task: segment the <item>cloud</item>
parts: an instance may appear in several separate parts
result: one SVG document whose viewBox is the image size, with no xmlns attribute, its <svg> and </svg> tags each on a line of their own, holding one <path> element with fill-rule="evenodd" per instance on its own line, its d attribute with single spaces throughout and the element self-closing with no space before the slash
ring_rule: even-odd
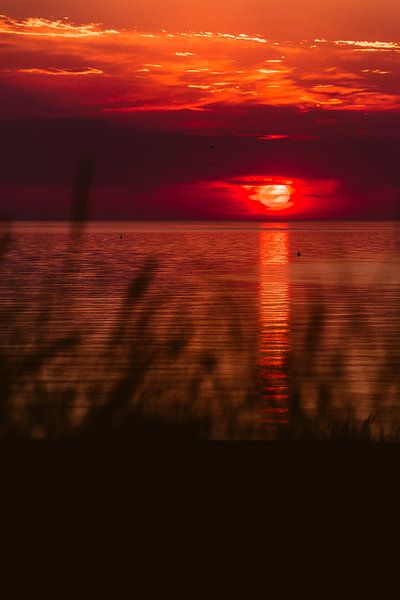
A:
<svg viewBox="0 0 400 600">
<path fill-rule="evenodd" d="M 366 51 L 393 51 L 400 52 L 400 43 L 396 42 L 378 41 L 368 41 L 346 40 L 335 40 L 329 43 L 329 40 L 321 39 L 316 39 L 315 42 L 318 43 L 332 44 L 343 47 L 348 46 L 352 47 L 357 50 L 360 49 Z"/>
<path fill-rule="evenodd" d="M 0 34 L 9 34 L 26 36 L 31 37 L 50 37 L 73 38 L 87 38 L 98 37 L 118 33 L 118 31 L 113 29 L 104 29 L 101 25 L 93 23 L 84 25 L 77 25 L 71 24 L 67 18 L 63 20 L 52 20 L 41 18 L 29 18 L 21 20 L 13 19 L 5 15 L 0 15 Z"/>
<path fill-rule="evenodd" d="M 99 75 L 103 74 L 103 70 L 88 67 L 83 69 L 74 69 L 51 68 L 47 69 L 37 68 L 22 68 L 13 70 L 6 70 L 3 72 L 13 73 L 17 73 L 33 75 L 58 76 L 78 76 L 95 75 Z"/>
<path fill-rule="evenodd" d="M 205 135 L 204 128 L 196 135 L 186 133 L 143 131 L 143 114 L 139 114 L 136 128 L 131 125 L 87 119 L 31 119 L 0 121 L 0 211 L 11 212 L 21 218 L 63 218 L 68 216 L 61 211 L 68 206 L 70 187 L 77 161 L 82 152 L 89 152 L 96 164 L 93 194 L 93 216 L 97 218 L 253 218 L 257 203 L 248 200 L 248 192 L 240 194 L 240 185 L 292 182 L 297 194 L 295 215 L 310 218 L 329 216 L 394 218 L 399 216 L 400 179 L 397 167 L 398 141 L 367 141 L 340 137 L 323 140 L 261 140 L 255 137 Z M 312 116 L 305 114 L 308 124 L 321 117 L 321 113 Z M 398 130 L 398 121 L 393 120 L 386 126 Z M 113 213 L 116 198 L 121 198 L 121 203 Z M 290 120 L 289 109 L 284 109 L 286 122 Z M 253 125 L 260 121 L 263 114 L 259 113 Z M 170 117 L 174 114 L 160 112 L 160 116 Z"/>
<path fill-rule="evenodd" d="M 114 115 L 128 115 L 140 112 L 156 112 L 154 123 L 159 121 L 158 112 L 182 113 L 182 127 L 197 126 L 198 120 L 188 121 L 186 111 L 201 112 L 220 111 L 218 107 L 239 107 L 250 114 L 256 106 L 292 107 L 302 111 L 322 110 L 358 113 L 400 110 L 400 64 L 398 60 L 400 44 L 395 42 L 336 40 L 319 40 L 278 43 L 260 35 L 205 31 L 195 32 L 150 32 L 108 29 L 98 24 L 74 24 L 67 20 L 52 20 L 37 18 L 18 20 L 3 16 L 0 20 L 0 39 L 3 68 L 0 77 L 10 90 L 14 89 L 16 94 L 25 91 L 36 98 L 35 106 L 52 107 L 50 113 L 110 118 Z M 68 82 L 79 75 L 92 83 L 76 91 Z M 261 125 L 259 135 L 285 135 L 285 131 L 270 131 Z M 40 88 L 29 75 L 42 76 Z M 374 50 L 363 54 L 358 50 Z"/>
</svg>

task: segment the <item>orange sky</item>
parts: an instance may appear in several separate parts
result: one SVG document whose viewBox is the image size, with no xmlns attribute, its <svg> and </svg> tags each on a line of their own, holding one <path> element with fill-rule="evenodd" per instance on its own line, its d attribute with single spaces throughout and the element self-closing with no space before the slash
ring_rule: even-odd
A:
<svg viewBox="0 0 400 600">
<path fill-rule="evenodd" d="M 4 16 L 0 18 L 0 39 L 2 46 L 0 77 L 8 88 L 24 91 L 35 100 L 31 106 L 32 112 L 65 115 L 93 115 L 155 110 L 175 110 L 211 111 L 214 104 L 292 106 L 306 110 L 312 108 L 364 110 L 400 109 L 400 42 L 316 38 L 299 42 L 287 41 L 277 42 L 260 34 L 248 33 L 233 34 L 229 31 L 164 31 L 151 33 L 140 30 L 115 29 L 108 26 L 85 23 L 76 24 L 66 19 L 59 21 L 34 18 L 19 20 Z M 9 108 L 4 97 L 3 114 L 18 115 L 18 106 L 11 102 Z"/>
<path fill-rule="evenodd" d="M 303 182 L 301 170 L 285 140 L 303 144 L 313 157 L 312 141 L 327 140 L 334 144 L 332 165 L 338 162 L 343 152 L 337 148 L 352 139 L 377 142 L 397 140 L 400 109 L 400 34 L 396 31 L 400 18 L 400 3 L 394 1 L 350 0 L 343 2 L 238 0 L 229 2 L 167 0 L 151 3 L 140 0 L 108 2 L 91 0 L 82 5 L 76 1 L 34 1 L 0 1 L 0 112 L 2 121 L 28 119 L 35 124 L 44 119 L 65 119 L 96 120 L 138 130 L 219 138 L 235 136 L 245 149 L 240 139 L 258 143 L 260 155 L 274 148 L 281 159 L 274 171 L 252 171 L 246 159 L 231 166 L 226 156 L 219 171 L 208 158 L 195 169 L 174 179 L 171 189 L 170 169 L 163 184 L 174 197 L 176 184 L 194 197 L 202 191 L 202 180 L 210 182 L 207 194 L 218 189 L 225 195 L 236 189 L 236 178 L 256 177 L 266 181 L 294 180 L 298 189 L 313 189 L 313 196 L 340 188 L 342 173 L 325 172 L 319 161 L 301 166 L 312 183 Z M 312 216 L 312 201 L 296 204 L 295 216 Z M 393 202 L 393 181 L 378 182 L 389 187 L 389 198 Z M 325 179 L 335 185 L 314 184 Z M 341 164 L 347 178 L 354 176 Z M 247 202 L 248 210 L 253 214 L 252 202 Z"/>
<path fill-rule="evenodd" d="M 79 22 L 101 21 L 116 27 L 138 28 L 152 31 L 164 28 L 174 30 L 210 30 L 255 33 L 286 39 L 302 39 L 322 36 L 332 38 L 342 37 L 391 40 L 397 37 L 400 20 L 400 5 L 398 0 L 182 0 L 94 0 L 81 1 L 77 0 L 1 0 L 0 5 L 0 12 L 18 17 L 39 16 L 60 18 L 67 16 Z"/>
</svg>

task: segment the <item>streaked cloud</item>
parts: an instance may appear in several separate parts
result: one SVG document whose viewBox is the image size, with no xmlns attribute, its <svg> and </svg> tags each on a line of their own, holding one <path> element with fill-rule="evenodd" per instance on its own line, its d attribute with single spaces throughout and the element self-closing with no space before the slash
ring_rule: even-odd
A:
<svg viewBox="0 0 400 600">
<path fill-rule="evenodd" d="M 240 107 L 245 111 L 255 106 L 292 107 L 302 111 L 321 109 L 327 111 L 379 111 L 400 109 L 400 42 L 392 42 L 318 39 L 310 41 L 278 43 L 256 34 L 213 32 L 150 32 L 110 29 L 98 24 L 74 24 L 67 20 L 52 20 L 37 18 L 18 20 L 0 15 L 0 39 L 3 69 L 0 73 L 0 82 L 6 86 L 8 94 L 25 92 L 35 100 L 31 107 L 42 106 L 41 115 L 51 106 L 51 113 L 85 116 L 95 116 L 141 112 L 214 111 L 223 106 Z M 77 76 L 87 76 L 88 84 L 77 92 L 68 81 Z M 27 75 L 48 76 L 48 83 L 42 80 L 39 86 Z M 10 110 L 15 117 L 15 103 L 9 102 Z"/>
<path fill-rule="evenodd" d="M 5 15 L 0 15 L 0 34 L 11 34 L 16 35 L 50 37 L 79 38 L 98 37 L 118 33 L 118 31 L 113 29 L 104 29 L 101 25 L 93 23 L 84 25 L 77 25 L 71 24 L 67 17 L 63 20 L 52 20 L 41 18 L 29 18 L 21 20 L 13 19 Z"/>
<path fill-rule="evenodd" d="M 378 41 L 368 41 L 346 40 L 337 40 L 330 42 L 324 39 L 316 39 L 315 42 L 320 43 L 332 43 L 338 46 L 349 46 L 358 49 L 377 51 L 400 51 L 400 43 L 396 42 Z"/>
<path fill-rule="evenodd" d="M 66 69 L 52 68 L 48 69 L 34 68 L 21 68 L 14 71 L 5 71 L 8 72 L 12 72 L 24 74 L 35 75 L 58 76 L 77 76 L 96 75 L 100 75 L 104 72 L 100 69 L 87 68 L 74 70 L 70 69 Z"/>
</svg>

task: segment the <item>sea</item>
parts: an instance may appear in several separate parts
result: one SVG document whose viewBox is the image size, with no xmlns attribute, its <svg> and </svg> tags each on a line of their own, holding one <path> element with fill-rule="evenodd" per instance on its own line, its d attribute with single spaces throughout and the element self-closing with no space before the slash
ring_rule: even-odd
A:
<svg viewBox="0 0 400 600">
<path fill-rule="evenodd" d="M 400 271 L 399 222 L 312 221 L 292 222 L 97 222 L 83 224 L 28 222 L 1 225 L 0 302 L 3 436 L 54 438 L 113 431 L 114 435 L 158 435 L 158 430 L 219 440 L 328 439 L 333 436 L 395 440 L 400 429 Z M 148 426 L 162 423 L 159 429 Z"/>
</svg>

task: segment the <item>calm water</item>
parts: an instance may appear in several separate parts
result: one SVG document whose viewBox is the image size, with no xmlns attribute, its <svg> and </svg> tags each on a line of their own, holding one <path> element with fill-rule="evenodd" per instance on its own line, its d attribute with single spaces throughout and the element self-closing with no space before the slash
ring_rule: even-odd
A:
<svg viewBox="0 0 400 600">
<path fill-rule="evenodd" d="M 400 291 L 398 227 L 396 223 L 311 222 L 262 224 L 226 223 L 134 223 L 92 224 L 73 239 L 66 224 L 23 223 L 13 226 L 11 246 L 1 262 L 1 287 L 3 380 L 8 382 L 9 416 L 23 425 L 23 435 L 62 435 L 66 427 L 80 427 L 94 405 L 103 405 L 120 383 L 128 400 L 118 404 L 109 419 L 122 419 L 132 407 L 144 414 L 178 422 L 196 418 L 208 421 L 207 436 L 214 438 L 275 438 L 278 431 L 289 430 L 297 419 L 354 419 L 360 422 L 375 413 L 379 427 L 389 427 L 400 422 L 398 359 L 400 332 L 399 309 Z M 150 256 L 156 260 L 144 270 L 127 297 L 129 286 Z M 45 420 L 51 412 L 51 425 Z"/>
</svg>

